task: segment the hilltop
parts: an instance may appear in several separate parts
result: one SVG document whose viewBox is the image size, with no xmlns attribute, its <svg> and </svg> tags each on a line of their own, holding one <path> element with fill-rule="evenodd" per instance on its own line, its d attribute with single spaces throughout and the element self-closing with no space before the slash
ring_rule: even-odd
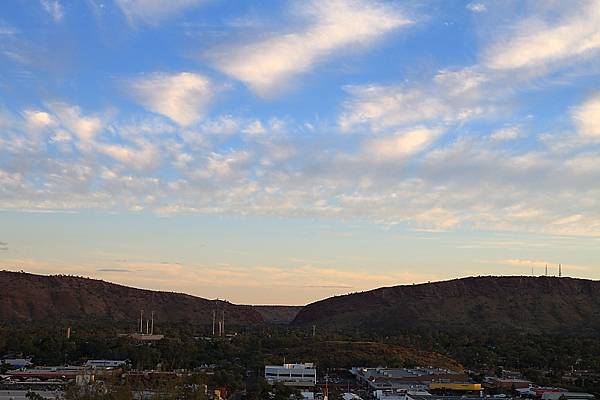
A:
<svg viewBox="0 0 600 400">
<path fill-rule="evenodd" d="M 392 333 L 430 330 L 452 332 L 463 331 L 489 333 L 500 330 L 512 330 L 527 333 L 549 333 L 584 334 L 600 332 L 600 281 L 580 279 L 551 277 L 525 277 L 521 276 L 501 277 L 488 276 L 465 278 L 433 283 L 387 287 L 364 292 L 333 297 L 307 305 L 298 314 L 291 324 L 295 326 L 317 325 L 321 329 L 351 329 L 363 331 Z"/>
<path fill-rule="evenodd" d="M 225 310 L 227 325 L 247 325 L 265 322 L 263 316 L 250 306 L 232 304 L 228 302 L 211 300 L 186 294 L 138 289 L 93 279 L 62 275 L 45 276 L 19 272 L 0 271 L 0 322 L 38 322 L 103 320 L 113 322 L 130 322 L 134 325 L 142 309 L 147 311 L 154 310 L 157 323 L 188 323 L 194 325 L 211 325 L 213 309 Z"/>
</svg>

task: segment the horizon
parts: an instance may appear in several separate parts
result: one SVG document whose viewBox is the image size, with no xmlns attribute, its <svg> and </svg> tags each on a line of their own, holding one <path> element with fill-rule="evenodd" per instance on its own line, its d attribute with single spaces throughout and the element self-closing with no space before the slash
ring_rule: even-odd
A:
<svg viewBox="0 0 600 400">
<path fill-rule="evenodd" d="M 36 274 L 73 274 L 153 290 L 170 290 L 210 298 L 227 298 L 242 304 L 305 304 L 336 295 L 394 285 L 453 279 L 460 276 L 529 274 L 562 264 L 564 276 L 600 280 L 600 139 L 600 3 L 596 0 L 511 2 L 496 0 L 400 2 L 396 0 L 252 1 L 235 4 L 221 0 L 91 0 L 84 2 L 37 0 L 26 4 L 0 3 L 0 269 L 16 266 Z"/>
</svg>

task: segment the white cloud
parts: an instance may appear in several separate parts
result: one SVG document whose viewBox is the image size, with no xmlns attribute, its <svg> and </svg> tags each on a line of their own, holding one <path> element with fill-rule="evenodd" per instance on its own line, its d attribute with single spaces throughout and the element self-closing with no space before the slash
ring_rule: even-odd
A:
<svg viewBox="0 0 600 400">
<path fill-rule="evenodd" d="M 205 167 L 196 173 L 196 176 L 200 178 L 211 178 L 228 179 L 241 177 L 241 170 L 248 166 L 248 164 L 251 160 L 251 156 L 250 152 L 242 150 L 232 151 L 225 154 L 217 153 L 213 153 L 207 158 Z"/>
<path fill-rule="evenodd" d="M 600 2 L 595 0 L 574 3 L 582 6 L 571 7 L 572 3 L 563 3 L 568 8 L 561 10 L 568 16 L 554 24 L 549 24 L 536 18 L 531 18 L 521 22 L 518 28 L 508 37 L 498 40 L 496 44 L 487 49 L 484 54 L 484 64 L 493 69 L 504 70 L 527 68 L 539 70 L 552 65 L 568 64 L 580 58 L 596 53 L 600 48 Z M 567 9 L 569 14 L 565 13 Z"/>
<path fill-rule="evenodd" d="M 344 104 L 345 111 L 341 116 L 339 121 L 342 129 L 349 132 L 355 125 L 368 124 L 376 131 L 385 128 L 440 118 L 444 116 L 449 110 L 443 99 L 430 96 L 424 91 L 418 88 L 406 89 L 399 87 L 367 86 L 350 86 L 345 89 L 354 97 Z"/>
<path fill-rule="evenodd" d="M 214 213 L 230 215 L 251 215 L 302 216 L 344 219 L 362 219 L 387 225 L 402 224 L 410 229 L 447 230 L 456 228 L 544 233 L 551 234 L 597 236 L 600 231 L 599 199 L 600 159 L 596 145 L 572 149 L 558 154 L 549 148 L 499 141 L 514 137 L 514 133 L 496 133 L 496 140 L 472 132 L 472 125 L 460 130 L 465 133 L 456 140 L 450 136 L 453 129 L 462 127 L 446 112 L 437 117 L 442 123 L 422 122 L 396 126 L 394 121 L 369 137 L 332 134 L 328 126 L 313 120 L 315 129 L 307 130 L 303 121 L 225 115 L 209 119 L 190 128 L 180 127 L 152 114 L 85 113 L 76 106 L 53 102 L 44 109 L 28 109 L 17 115 L 5 111 L 0 114 L 0 160 L 16 160 L 0 166 L 5 172 L 0 179 L 11 183 L 0 185 L 0 208 L 48 210 L 73 210 L 84 208 L 113 210 L 141 209 L 165 213 Z M 459 75 L 441 71 L 431 80 L 436 87 L 462 86 Z M 47 128 L 49 135 L 25 135 L 28 125 L 35 123 Z M 246 128 L 262 132 L 261 126 L 266 132 L 259 135 L 248 135 Z M 77 141 L 85 141 L 88 145 L 84 152 Z M 475 90 L 472 86 L 466 92 L 470 100 Z"/>
<path fill-rule="evenodd" d="M 479 13 L 484 12 L 488 9 L 487 8 L 484 3 L 468 3 L 466 7 L 468 10 L 474 13 Z"/>
<path fill-rule="evenodd" d="M 166 1 L 162 0 L 115 0 L 117 4 L 132 25 L 138 20 L 147 24 L 155 24 L 168 17 L 176 14 L 205 2 L 205 0 L 170 0 Z"/>
<path fill-rule="evenodd" d="M 598 157 L 598 154 L 592 152 L 588 153 L 579 154 L 565 161 L 565 165 L 570 171 L 576 175 L 589 174 L 600 176 L 600 157 Z"/>
<path fill-rule="evenodd" d="M 414 220 L 421 226 L 435 227 L 434 230 L 443 230 L 450 229 L 457 226 L 461 221 L 459 217 L 455 211 L 448 210 L 438 207 L 434 207 L 434 208 L 424 211 L 414 216 Z"/>
<path fill-rule="evenodd" d="M 433 78 L 434 83 L 441 89 L 441 93 L 446 93 L 452 97 L 466 96 L 467 97 L 477 97 L 481 86 L 490 79 L 477 67 L 466 67 L 466 68 L 455 70 L 451 70 L 447 69 L 439 71 Z"/>
<path fill-rule="evenodd" d="M 572 115 L 574 121 L 578 129 L 578 131 L 582 136 L 589 137 L 600 138 L 600 94 L 596 94 L 595 96 L 589 99 L 584 103 L 573 110 Z"/>
<path fill-rule="evenodd" d="M 217 118 L 213 120 L 204 122 L 200 127 L 200 131 L 205 134 L 212 135 L 228 136 L 233 134 L 237 132 L 240 128 L 240 124 L 238 120 L 230 115 L 225 115 Z"/>
<path fill-rule="evenodd" d="M 368 2 L 364 0 L 338 0 L 324 1 L 313 0 L 302 4 L 301 11 L 302 17 L 308 18 L 311 22 L 307 28 L 283 32 L 277 36 L 252 43 L 238 46 L 219 52 L 215 57 L 215 63 L 221 71 L 245 83 L 261 96 L 269 96 L 285 87 L 292 77 L 310 70 L 314 64 L 330 57 L 333 53 L 351 46 L 365 46 L 380 38 L 390 31 L 411 22 L 394 9 L 376 2 Z"/>
<path fill-rule="evenodd" d="M 64 18 L 64 12 L 61 3 L 57 0 L 40 0 L 42 6 L 48 14 L 52 17 L 55 22 L 59 22 Z"/>
<path fill-rule="evenodd" d="M 399 132 L 392 136 L 368 140 L 364 145 L 363 150 L 370 156 L 378 160 L 392 160 L 403 159 L 407 157 L 418 153 L 422 151 L 438 137 L 441 132 L 439 129 L 431 129 L 423 127 L 418 127 L 411 130 Z"/>
<path fill-rule="evenodd" d="M 198 74 L 187 72 L 173 74 L 156 73 L 135 79 L 128 85 L 132 97 L 147 109 L 154 112 L 168 117 L 182 126 L 188 126 L 199 121 L 213 96 L 213 88 L 208 78 Z"/>
<path fill-rule="evenodd" d="M 16 35 L 19 31 L 17 29 L 9 25 L 6 25 L 4 21 L 0 21 L 0 36 L 4 36 L 9 37 Z"/>
<path fill-rule="evenodd" d="M 506 141 L 518 139 L 523 136 L 523 132 L 519 126 L 507 126 L 509 127 L 504 127 L 496 130 L 490 135 L 490 139 L 497 141 Z"/>
<path fill-rule="evenodd" d="M 57 143 L 68 142 L 72 139 L 71 133 L 70 135 L 69 132 L 63 130 L 59 130 L 54 133 L 54 134 L 51 139 L 52 144 L 53 143 Z"/>
<path fill-rule="evenodd" d="M 132 147 L 123 145 L 111 144 L 97 144 L 96 149 L 101 153 L 105 154 L 114 159 L 134 169 L 140 170 L 153 168 L 157 166 L 159 159 L 159 153 L 156 147 L 150 143 L 141 141 L 138 140 L 137 147 Z"/>
<path fill-rule="evenodd" d="M 352 97 L 343 104 L 344 110 L 338 121 L 342 130 L 349 133 L 358 127 L 367 126 L 373 131 L 377 132 L 393 127 L 431 122 L 438 124 L 451 124 L 465 121 L 475 118 L 492 111 L 494 107 L 488 106 L 493 96 L 483 96 L 483 84 L 489 80 L 483 73 L 475 68 L 467 68 L 456 71 L 446 70 L 439 71 L 431 80 L 409 86 L 400 85 L 384 86 L 375 85 L 353 86 L 346 86 L 345 89 Z"/>
<path fill-rule="evenodd" d="M 27 127 L 30 131 L 37 132 L 41 131 L 51 126 L 55 125 L 56 122 L 52 116 L 48 113 L 43 111 L 33 110 L 28 109 L 23 111 L 23 115 L 25 119 Z"/>
<path fill-rule="evenodd" d="M 57 102 L 49 104 L 50 109 L 56 116 L 56 117 L 63 126 L 83 142 L 89 142 L 95 138 L 102 128 L 102 120 L 96 116 L 83 116 L 81 110 L 78 106 L 72 106 L 64 103 Z"/>
<path fill-rule="evenodd" d="M 0 193 L 5 190 L 11 188 L 23 188 L 25 183 L 22 174 L 18 173 L 11 173 L 0 169 Z"/>
<path fill-rule="evenodd" d="M 263 125 L 260 120 L 254 120 L 245 127 L 242 131 L 244 133 L 251 136 L 259 136 L 264 135 L 267 131 Z"/>
<path fill-rule="evenodd" d="M 580 214 L 574 214 L 576 215 L 571 215 L 566 217 L 562 217 L 556 220 L 551 222 L 554 225 L 563 225 L 576 223 L 580 221 L 584 216 Z"/>
</svg>

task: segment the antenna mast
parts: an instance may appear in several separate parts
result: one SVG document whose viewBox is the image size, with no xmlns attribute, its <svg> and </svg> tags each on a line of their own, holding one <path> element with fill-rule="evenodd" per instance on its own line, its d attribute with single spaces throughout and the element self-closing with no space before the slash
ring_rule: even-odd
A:
<svg viewBox="0 0 600 400">
<path fill-rule="evenodd" d="M 143 334 L 143 309 L 141 309 L 140 314 L 140 334 Z"/>
<path fill-rule="evenodd" d="M 560 263 L 559 265 L 559 277 L 563 276 L 562 275 L 562 267 Z"/>
<path fill-rule="evenodd" d="M 212 335 L 215 336 L 215 332 L 216 318 L 216 311 L 217 310 L 213 309 L 212 327 Z"/>
<path fill-rule="evenodd" d="M 225 311 L 223 308 L 222 315 L 222 320 L 221 324 L 222 328 L 222 335 L 225 336 Z"/>
</svg>

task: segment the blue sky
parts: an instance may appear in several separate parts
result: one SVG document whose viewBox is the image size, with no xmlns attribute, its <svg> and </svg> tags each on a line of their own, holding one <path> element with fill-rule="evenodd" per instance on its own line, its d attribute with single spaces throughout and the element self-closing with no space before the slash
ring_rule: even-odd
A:
<svg viewBox="0 0 600 400">
<path fill-rule="evenodd" d="M 331 295 L 390 285 L 477 275 L 539 274 L 561 262 L 567 275 L 600 279 L 600 1 L 391 1 L 343 0 L 318 1 L 126 0 L 14 0 L 0 3 L 0 268 L 83 275 L 146 288 L 177 291 L 250 303 L 301 304 Z"/>
</svg>

